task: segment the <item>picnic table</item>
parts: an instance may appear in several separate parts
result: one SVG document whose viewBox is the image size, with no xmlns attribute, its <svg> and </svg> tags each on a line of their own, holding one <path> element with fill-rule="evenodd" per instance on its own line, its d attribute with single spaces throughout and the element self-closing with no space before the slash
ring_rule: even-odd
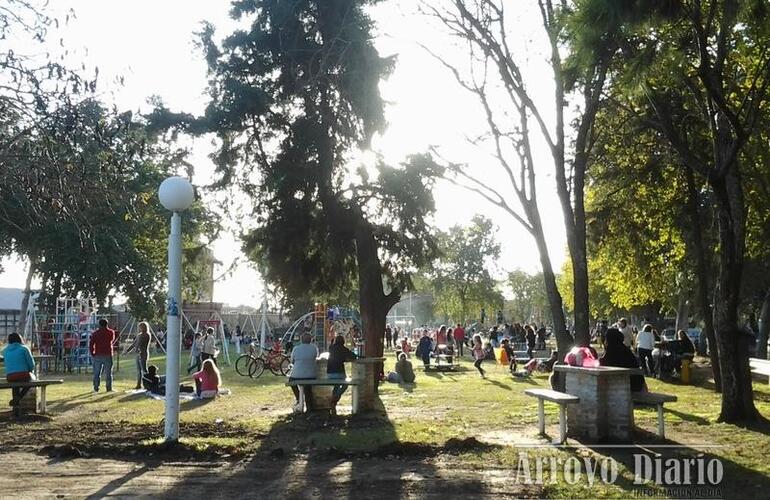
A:
<svg viewBox="0 0 770 500">
<path fill-rule="evenodd" d="M 633 412 L 634 405 L 630 388 L 630 376 L 643 373 L 640 369 L 612 367 L 581 367 L 565 365 L 555 365 L 554 370 L 565 374 L 565 393 L 579 397 L 579 403 L 569 405 L 567 409 L 568 433 L 574 436 L 581 436 L 593 440 L 627 440 L 631 438 L 634 425 Z"/>
</svg>

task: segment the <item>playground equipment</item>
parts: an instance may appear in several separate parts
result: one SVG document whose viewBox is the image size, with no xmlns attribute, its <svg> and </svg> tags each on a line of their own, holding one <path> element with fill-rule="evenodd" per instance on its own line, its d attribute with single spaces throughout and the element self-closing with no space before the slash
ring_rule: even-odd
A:
<svg viewBox="0 0 770 500">
<path fill-rule="evenodd" d="M 122 354 L 126 354 L 128 349 L 132 346 L 135 339 L 138 334 L 138 326 L 140 322 L 135 319 L 132 316 L 129 321 L 124 325 L 119 334 L 120 344 L 123 345 Z M 151 336 L 150 347 L 158 346 L 164 354 L 167 352 L 162 342 L 148 321 L 148 330 Z"/>
<path fill-rule="evenodd" d="M 224 323 L 220 314 L 221 305 L 213 303 L 199 303 L 193 304 L 185 303 L 182 310 L 182 328 L 187 327 L 192 334 L 200 332 L 209 327 L 214 329 L 216 337 L 221 347 L 224 359 L 229 367 L 231 363 L 229 352 L 229 343 L 224 331 Z M 191 349 L 190 364 L 192 364 L 192 351 Z M 187 335 L 182 335 L 183 340 Z"/>
<path fill-rule="evenodd" d="M 91 333 L 98 328 L 96 299 L 89 297 L 62 297 L 57 299 L 54 314 L 49 316 L 41 315 L 36 315 L 36 323 L 31 334 L 32 338 L 36 340 L 41 354 L 54 355 L 54 369 L 72 370 L 77 369 L 78 373 L 92 365 L 92 361 L 89 348 Z"/>
<path fill-rule="evenodd" d="M 361 338 L 362 324 L 360 316 L 357 310 L 337 306 L 331 307 L 319 303 L 315 305 L 314 310 L 300 317 L 288 328 L 281 341 L 282 345 L 286 348 L 289 344 L 296 345 L 299 341 L 299 337 L 304 333 L 311 333 L 320 352 L 327 351 L 331 342 L 336 335 L 343 335 L 349 343 L 353 344 L 359 355 L 363 355 L 364 343 Z"/>
</svg>

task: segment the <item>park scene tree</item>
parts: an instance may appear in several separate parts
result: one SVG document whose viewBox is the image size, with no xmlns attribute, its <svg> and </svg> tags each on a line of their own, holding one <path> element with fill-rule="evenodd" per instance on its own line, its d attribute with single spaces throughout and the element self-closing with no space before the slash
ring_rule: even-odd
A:
<svg viewBox="0 0 770 500">
<path fill-rule="evenodd" d="M 0 410 L 0 489 L 24 497 L 186 496 L 292 498 L 473 498 L 729 498 L 756 494 L 770 485 L 764 451 L 770 444 L 770 333 L 770 94 L 770 7 L 761 0 L 697 0 L 617 2 L 605 0 L 235 0 L 223 3 L 170 0 L 160 3 L 0 0 L 0 338 L 1 390 L 12 397 Z"/>
</svg>

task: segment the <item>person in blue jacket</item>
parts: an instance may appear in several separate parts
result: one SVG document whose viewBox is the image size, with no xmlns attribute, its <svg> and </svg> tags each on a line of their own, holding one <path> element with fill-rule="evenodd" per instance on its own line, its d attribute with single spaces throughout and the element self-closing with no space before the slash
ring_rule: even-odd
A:
<svg viewBox="0 0 770 500">
<path fill-rule="evenodd" d="M 8 344 L 3 351 L 3 353 L 7 382 L 26 382 L 35 380 L 34 372 L 35 368 L 35 364 L 30 349 L 22 343 L 22 339 L 18 333 L 12 333 L 8 335 Z M 27 386 L 26 388 L 16 388 L 12 389 L 13 395 L 10 405 L 14 407 L 18 405 L 21 400 L 29 390 Z"/>
</svg>

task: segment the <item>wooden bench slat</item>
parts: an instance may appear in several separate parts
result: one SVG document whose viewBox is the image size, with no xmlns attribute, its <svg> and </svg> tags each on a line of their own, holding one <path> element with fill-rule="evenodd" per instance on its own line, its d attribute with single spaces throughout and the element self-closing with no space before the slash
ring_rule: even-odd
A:
<svg viewBox="0 0 770 500">
<path fill-rule="evenodd" d="M 548 389 L 526 389 L 524 394 L 557 403 L 562 403 L 566 404 L 579 403 L 580 398 L 577 396 Z"/>
<path fill-rule="evenodd" d="M 29 387 L 43 387 L 49 385 L 62 384 L 64 380 L 36 380 L 38 381 L 20 382 L 0 382 L 0 389 L 22 388 Z"/>
<path fill-rule="evenodd" d="M 350 379 L 309 379 L 307 380 L 299 380 L 287 381 L 285 385 L 288 386 L 331 386 L 344 385 L 351 386 L 360 385 L 360 380 Z"/>
<path fill-rule="evenodd" d="M 667 394 L 646 392 L 632 392 L 632 399 L 634 403 L 641 404 L 661 404 L 669 402 L 677 402 L 677 396 Z"/>
</svg>

